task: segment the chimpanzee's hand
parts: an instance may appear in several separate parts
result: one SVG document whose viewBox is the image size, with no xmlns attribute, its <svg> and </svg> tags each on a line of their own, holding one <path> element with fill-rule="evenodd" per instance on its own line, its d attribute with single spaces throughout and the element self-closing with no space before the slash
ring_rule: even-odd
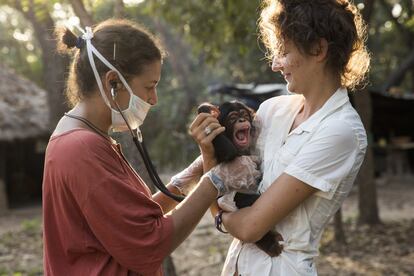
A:
<svg viewBox="0 0 414 276">
<path fill-rule="evenodd" d="M 230 162 L 221 163 L 213 168 L 204 175 L 209 178 L 218 191 L 218 197 L 226 193 L 226 192 L 235 191 L 248 192 L 257 189 L 258 182 L 262 175 L 258 168 L 259 164 L 258 163 L 259 161 L 257 157 L 247 156 L 240 156 Z"/>
<path fill-rule="evenodd" d="M 217 203 L 220 208 L 221 209 L 226 212 L 233 212 L 238 210 L 238 209 L 234 200 L 234 199 L 236 192 L 237 191 L 232 191 L 234 192 L 227 193 L 225 194 L 221 197 L 217 199 Z"/>
<path fill-rule="evenodd" d="M 172 185 L 176 187 L 182 194 L 187 195 L 194 187 L 196 185 L 203 174 L 203 160 L 201 156 L 199 156 L 185 169 L 172 177 L 171 180 Z"/>
</svg>

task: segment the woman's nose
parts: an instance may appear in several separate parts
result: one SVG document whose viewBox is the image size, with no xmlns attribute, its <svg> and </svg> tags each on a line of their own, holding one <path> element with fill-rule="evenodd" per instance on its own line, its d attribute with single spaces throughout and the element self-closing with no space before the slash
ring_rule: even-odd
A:
<svg viewBox="0 0 414 276">
<path fill-rule="evenodd" d="M 277 72 L 277 71 L 281 71 L 283 67 L 282 64 L 281 58 L 279 57 L 274 57 L 272 61 L 272 71 Z"/>
<path fill-rule="evenodd" d="M 157 89 L 156 91 L 155 87 L 151 92 L 149 99 L 148 98 L 148 103 L 152 105 L 156 105 L 158 101 Z"/>
</svg>

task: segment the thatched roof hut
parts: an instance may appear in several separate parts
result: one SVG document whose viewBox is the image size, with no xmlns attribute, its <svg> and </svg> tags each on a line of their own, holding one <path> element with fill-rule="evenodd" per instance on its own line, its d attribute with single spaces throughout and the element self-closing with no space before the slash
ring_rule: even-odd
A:
<svg viewBox="0 0 414 276">
<path fill-rule="evenodd" d="M 13 70 L 0 64 L 0 214 L 18 202 L 27 202 L 36 198 L 41 198 L 41 185 L 43 168 L 44 150 L 50 134 L 48 128 L 49 110 L 47 102 L 47 93 L 32 82 L 18 75 Z"/>
<path fill-rule="evenodd" d="M 20 139 L 32 138 L 47 135 L 48 131 L 48 127 L 49 109 L 47 103 L 47 92 L 32 82 L 18 75 L 12 69 L 0 64 L 0 141 L 8 141 Z"/>
</svg>

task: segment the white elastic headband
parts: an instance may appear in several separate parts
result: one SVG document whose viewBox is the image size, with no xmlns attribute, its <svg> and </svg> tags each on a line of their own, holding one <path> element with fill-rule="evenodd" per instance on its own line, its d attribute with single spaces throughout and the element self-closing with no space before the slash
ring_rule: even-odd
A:
<svg viewBox="0 0 414 276">
<path fill-rule="evenodd" d="M 105 102 L 110 109 L 111 107 L 110 103 L 104 91 L 102 81 L 99 75 L 95 64 L 93 55 L 100 59 L 106 66 L 116 72 L 121 81 L 130 94 L 132 94 L 132 91 L 127 82 L 120 72 L 97 50 L 92 44 L 91 40 L 94 36 L 91 27 L 85 27 L 85 31 L 78 26 L 75 26 L 83 33 L 82 37 L 86 42 L 86 47 L 89 61 L 93 70 L 100 92 Z"/>
</svg>

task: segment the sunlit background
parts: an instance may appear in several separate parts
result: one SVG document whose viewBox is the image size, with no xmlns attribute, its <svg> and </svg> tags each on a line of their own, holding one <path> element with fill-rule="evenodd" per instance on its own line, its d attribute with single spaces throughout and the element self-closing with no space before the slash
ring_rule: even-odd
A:
<svg viewBox="0 0 414 276">
<path fill-rule="evenodd" d="M 51 132 L 62 114 L 69 109 L 64 94 L 69 58 L 56 54 L 56 43 L 53 32 L 56 25 L 67 26 L 80 35 L 79 29 L 112 17 L 128 18 L 144 25 L 161 40 L 168 53 L 163 66 L 162 77 L 159 87 L 159 103 L 149 115 L 143 127 L 143 133 L 153 161 L 164 179 L 185 166 L 198 155 L 198 148 L 188 135 L 188 126 L 195 114 L 198 103 L 209 101 L 216 103 L 235 98 L 257 104 L 266 98 L 285 92 L 283 78 L 270 70 L 269 61 L 265 59 L 265 49 L 258 37 L 257 22 L 260 12 L 260 0 L 62 0 L 0 0 L 0 275 L 12 275 L 17 272 L 26 275 L 41 275 L 41 187 L 44 151 Z M 327 231 L 321 259 L 322 275 L 331 275 L 338 270 L 347 275 L 410 275 L 414 267 L 414 243 L 406 235 L 414 232 L 414 90 L 414 0 L 371 0 L 355 2 L 367 23 L 369 36 L 367 44 L 372 56 L 368 86 L 349 94 L 367 129 L 370 144 L 367 156 L 351 198 L 344 208 L 345 234 L 351 242 L 346 246 L 332 245 L 339 230 Z M 217 241 L 229 242 L 207 230 L 202 236 L 206 243 L 199 248 L 197 242 L 189 241 L 179 254 L 173 256 L 178 275 L 218 275 L 227 246 L 217 245 Z M 119 138 L 132 164 L 146 178 L 145 170 L 127 135 Z M 384 232 L 357 227 L 358 223 L 376 225 L 381 221 L 387 224 L 378 227 Z M 250 97 L 230 93 L 229 87 L 238 84 Z M 267 95 L 257 84 L 277 85 Z M 371 247 L 373 237 L 378 240 L 380 245 Z M 203 261 L 209 264 L 202 267 Z"/>
</svg>

